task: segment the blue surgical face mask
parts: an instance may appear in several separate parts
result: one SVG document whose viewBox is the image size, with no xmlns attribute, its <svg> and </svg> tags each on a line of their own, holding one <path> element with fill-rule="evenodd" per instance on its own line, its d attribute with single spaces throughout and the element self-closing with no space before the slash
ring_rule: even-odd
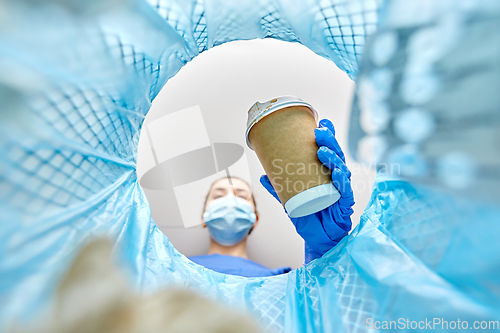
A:
<svg viewBox="0 0 500 333">
<path fill-rule="evenodd" d="M 202 218 L 208 227 L 212 238 L 218 243 L 224 246 L 230 246 L 238 244 L 245 238 L 256 221 L 256 217 L 253 208 L 249 202 L 232 194 L 229 194 L 221 198 L 216 199 L 208 205 Z"/>
</svg>

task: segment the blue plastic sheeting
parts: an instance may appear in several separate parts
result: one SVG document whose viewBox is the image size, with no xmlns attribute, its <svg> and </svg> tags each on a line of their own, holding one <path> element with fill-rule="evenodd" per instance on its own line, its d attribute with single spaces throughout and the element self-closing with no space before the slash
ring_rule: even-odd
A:
<svg viewBox="0 0 500 333">
<path fill-rule="evenodd" d="M 478 322 L 500 320 L 500 230 L 498 205 L 493 201 L 474 200 L 490 193 L 484 177 L 498 182 L 498 132 L 490 131 L 498 119 L 493 112 L 467 136 L 467 151 L 489 152 L 491 159 L 479 157 L 465 170 L 454 159 L 429 175 L 431 182 L 416 177 L 414 163 L 402 163 L 401 176 L 411 177 L 412 183 L 382 175 L 381 169 L 370 201 L 357 228 L 325 256 L 300 269 L 281 276 L 248 279 L 215 273 L 193 263 L 177 251 L 151 219 L 150 207 L 138 183 L 135 168 L 140 128 L 152 101 L 165 82 L 198 53 L 231 40 L 271 37 L 302 44 L 333 62 L 354 79 L 363 53 L 372 54 L 370 62 L 364 58 L 360 81 L 377 66 L 389 69 L 375 76 L 375 82 L 384 82 L 400 70 L 405 62 L 391 62 L 388 52 L 399 53 L 406 35 L 434 26 L 452 10 L 460 16 L 451 19 L 451 35 L 439 35 L 442 29 L 423 34 L 437 45 L 450 40 L 468 50 L 462 57 L 440 62 L 455 70 L 435 96 L 406 94 L 404 102 L 431 110 L 426 113 L 405 113 L 406 117 L 390 120 L 403 106 L 391 84 L 385 93 L 387 110 L 367 118 L 358 99 L 382 101 L 384 84 L 363 90 L 359 81 L 351 132 L 353 143 L 364 135 L 379 135 L 360 148 L 381 148 L 371 144 L 395 138 L 414 144 L 430 138 L 419 132 L 405 132 L 409 122 L 419 128 L 436 128 L 437 142 L 453 144 L 462 140 L 454 123 L 453 128 L 433 125 L 437 116 L 455 112 L 454 98 L 473 99 L 478 95 L 474 84 L 452 84 L 485 70 L 480 66 L 463 66 L 476 57 L 475 48 L 488 60 L 488 87 L 498 81 L 498 37 L 499 7 L 497 1 L 389 1 L 385 4 L 371 0 L 235 1 L 55 1 L 46 2 L 21 1 L 0 3 L 0 171 L 0 330 L 4 331 L 13 320 L 33 320 L 44 311 L 58 282 L 80 246 L 97 236 L 107 236 L 116 240 L 116 251 L 129 268 L 137 290 L 152 291 L 171 284 L 193 288 L 214 299 L 249 310 L 267 328 L 285 332 L 367 331 L 375 321 L 392 321 L 412 327 L 431 320 L 437 330 L 447 327 L 435 321 L 466 321 L 469 328 Z M 425 71 L 409 80 L 407 84 L 432 81 L 444 69 L 433 65 L 438 59 L 430 47 L 421 55 L 417 46 L 407 51 Z M 478 173 L 481 184 L 467 195 L 447 187 L 452 181 L 431 189 L 418 184 L 439 183 L 441 175 L 452 174 L 458 164 L 458 184 Z M 482 110 L 498 110 L 498 100 L 490 96 L 479 100 Z M 365 38 L 376 31 L 379 14 L 382 20 L 373 41 L 382 39 L 382 47 L 371 44 L 364 53 Z M 437 150 L 427 150 L 421 160 L 429 162 Z M 379 125 L 384 121 L 395 125 L 398 131 Z M 453 37 L 454 28 L 460 28 L 458 40 Z"/>
<path fill-rule="evenodd" d="M 368 51 L 362 62 L 362 70 L 357 82 L 357 91 L 352 112 L 349 143 L 352 155 L 368 163 L 379 163 L 379 169 L 387 173 L 395 173 L 419 183 L 424 183 L 450 193 L 500 204 L 500 146 L 500 114 L 497 109 L 500 104 L 500 35 L 499 2 L 495 1 L 483 1 L 471 2 L 463 1 L 435 4 L 431 5 L 414 1 L 403 2 L 394 1 L 385 9 L 387 19 L 367 46 Z"/>
</svg>

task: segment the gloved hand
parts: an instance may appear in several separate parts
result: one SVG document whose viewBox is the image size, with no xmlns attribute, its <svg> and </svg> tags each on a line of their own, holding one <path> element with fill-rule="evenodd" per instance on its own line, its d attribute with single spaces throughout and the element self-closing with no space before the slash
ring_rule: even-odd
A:
<svg viewBox="0 0 500 333">
<path fill-rule="evenodd" d="M 319 122 L 319 128 L 315 128 L 315 134 L 316 142 L 319 147 L 317 154 L 320 161 L 327 167 L 332 170 L 331 176 L 333 183 L 340 193 L 341 197 L 337 202 L 321 211 L 307 216 L 296 218 L 290 218 L 298 233 L 305 240 L 305 258 L 304 265 L 315 259 L 320 257 L 337 244 L 341 239 L 347 235 L 350 230 L 352 225 L 350 216 L 352 215 L 354 202 L 353 193 L 350 181 L 351 173 L 345 163 L 345 157 L 335 137 L 335 130 L 333 125 L 328 119 L 324 119 Z M 280 201 L 267 175 L 263 175 L 260 179 L 261 184 L 267 189 L 270 194 Z"/>
</svg>

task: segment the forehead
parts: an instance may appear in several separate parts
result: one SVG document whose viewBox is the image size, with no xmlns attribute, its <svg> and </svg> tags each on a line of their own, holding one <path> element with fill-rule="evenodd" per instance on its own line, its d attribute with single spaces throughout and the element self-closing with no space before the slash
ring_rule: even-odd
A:
<svg viewBox="0 0 500 333">
<path fill-rule="evenodd" d="M 211 191 L 213 191 L 219 189 L 231 190 L 231 185 L 228 178 L 224 178 L 217 181 L 212 185 Z M 245 190 L 251 192 L 251 190 L 249 186 L 243 181 L 239 179 L 231 178 L 232 186 L 233 186 L 235 190 Z"/>
</svg>

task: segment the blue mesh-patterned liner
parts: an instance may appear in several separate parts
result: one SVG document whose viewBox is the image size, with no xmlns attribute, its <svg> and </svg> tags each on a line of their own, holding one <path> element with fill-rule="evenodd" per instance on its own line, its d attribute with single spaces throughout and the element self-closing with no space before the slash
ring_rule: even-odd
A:
<svg viewBox="0 0 500 333">
<path fill-rule="evenodd" d="M 355 1 L 333 0 L 323 0 L 318 2 L 318 12 L 316 16 L 319 26 L 323 28 L 323 34 L 326 39 L 326 43 L 342 63 L 347 73 L 353 76 L 358 72 L 358 64 L 363 53 L 366 37 L 372 34 L 376 29 L 378 21 L 378 11 L 382 1 Z"/>
<path fill-rule="evenodd" d="M 129 265 L 137 289 L 149 292 L 167 285 L 180 285 L 198 290 L 206 296 L 250 311 L 265 327 L 277 332 L 374 332 L 384 321 L 407 325 L 393 330 L 407 331 L 430 319 L 435 330 L 449 330 L 450 322 L 489 323 L 500 319 L 500 232 L 498 205 L 494 206 L 498 176 L 499 43 L 498 35 L 500 6 L 496 0 L 446 2 L 351 0 L 256 1 L 142 0 L 124 2 L 111 0 L 87 2 L 0 2 L 0 238 L 0 331 L 4 331 L 12 321 L 32 321 L 44 308 L 77 250 L 88 240 L 100 235 L 116 239 L 116 250 Z M 301 43 L 333 62 L 354 79 L 361 63 L 351 127 L 351 149 L 359 158 L 379 163 L 380 173 L 370 201 L 357 228 L 325 256 L 287 275 L 248 279 L 215 273 L 195 264 L 180 255 L 151 219 L 150 209 L 135 172 L 138 139 L 144 118 L 154 97 L 169 78 L 200 52 L 228 41 L 268 37 Z M 397 178 L 398 174 L 412 179 L 414 185 Z M 383 161 L 397 165 L 390 173 Z M 416 183 L 441 184 L 430 189 Z M 370 34 L 374 36 L 363 50 Z M 435 324 L 435 318 L 447 323 Z"/>
<path fill-rule="evenodd" d="M 287 22 L 283 19 L 279 10 L 275 9 L 271 9 L 264 13 L 260 22 L 262 28 L 265 32 L 264 38 L 273 38 L 295 42 L 300 42 L 300 41 L 295 34 Z"/>
</svg>

